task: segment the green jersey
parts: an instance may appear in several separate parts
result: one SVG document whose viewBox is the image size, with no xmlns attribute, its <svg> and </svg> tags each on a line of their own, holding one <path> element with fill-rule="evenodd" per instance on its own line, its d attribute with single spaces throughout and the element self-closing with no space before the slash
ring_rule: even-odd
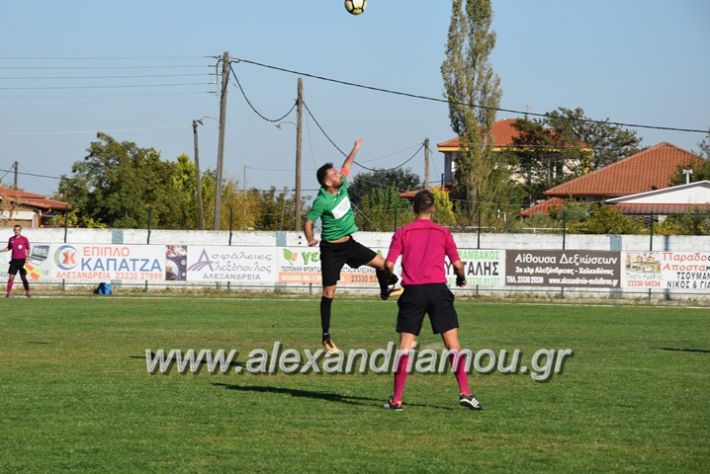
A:
<svg viewBox="0 0 710 474">
<path fill-rule="evenodd" d="M 333 241 L 356 232 L 358 229 L 355 223 L 355 218 L 351 206 L 347 190 L 347 181 L 346 176 L 341 173 L 342 179 L 342 184 L 335 196 L 321 187 L 315 199 L 311 210 L 307 215 L 307 219 L 314 222 L 321 217 L 322 224 L 321 239 L 327 241 Z"/>
</svg>

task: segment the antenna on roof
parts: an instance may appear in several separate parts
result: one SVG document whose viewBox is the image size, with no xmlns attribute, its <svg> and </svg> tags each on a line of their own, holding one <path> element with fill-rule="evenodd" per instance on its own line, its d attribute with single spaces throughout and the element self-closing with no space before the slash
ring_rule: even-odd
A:
<svg viewBox="0 0 710 474">
<path fill-rule="evenodd" d="M 528 114 L 532 111 L 533 107 L 533 104 L 529 102 L 527 102 L 524 107 L 525 112 L 524 116 L 526 121 L 527 119 L 528 121 Z"/>
<path fill-rule="evenodd" d="M 693 170 L 689 168 L 687 169 L 683 169 L 682 172 L 685 176 L 686 178 L 686 184 L 689 184 L 690 182 L 690 175 L 694 174 L 693 173 Z"/>
</svg>

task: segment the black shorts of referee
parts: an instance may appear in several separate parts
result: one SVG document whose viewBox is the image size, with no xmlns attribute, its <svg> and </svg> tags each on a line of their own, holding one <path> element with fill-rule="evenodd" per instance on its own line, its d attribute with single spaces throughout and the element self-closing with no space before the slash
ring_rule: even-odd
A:
<svg viewBox="0 0 710 474">
<path fill-rule="evenodd" d="M 21 275 L 25 275 L 28 273 L 24 267 L 26 259 L 11 259 L 9 266 L 8 273 L 11 275 L 16 275 L 19 270 Z"/>
<path fill-rule="evenodd" d="M 429 315 L 431 326 L 434 334 L 442 334 L 452 329 L 459 327 L 457 313 L 454 307 L 454 296 L 445 283 L 436 283 L 434 284 L 408 285 L 404 286 L 404 293 L 398 298 L 398 313 L 396 329 L 398 333 L 404 332 L 413 334 L 418 336 L 421 330 L 425 313 Z"/>
<path fill-rule="evenodd" d="M 322 287 L 335 285 L 340 278 L 340 273 L 344 265 L 346 264 L 353 268 L 357 268 L 370 262 L 377 256 L 376 252 L 358 242 L 350 235 L 348 240 L 340 243 L 321 241 L 320 245 L 321 257 Z"/>
</svg>

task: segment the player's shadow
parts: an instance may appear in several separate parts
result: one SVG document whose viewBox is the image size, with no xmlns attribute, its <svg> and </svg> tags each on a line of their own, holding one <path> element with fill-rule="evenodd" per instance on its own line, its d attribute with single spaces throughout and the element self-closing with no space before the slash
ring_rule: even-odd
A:
<svg viewBox="0 0 710 474">
<path fill-rule="evenodd" d="M 683 348 L 664 347 L 660 347 L 659 349 L 664 351 L 679 352 L 700 353 L 706 353 L 710 354 L 710 350 L 706 349 Z"/>
<path fill-rule="evenodd" d="M 295 397 L 329 401 L 343 403 L 351 405 L 370 406 L 376 405 L 380 406 L 384 403 L 383 399 L 350 395 L 344 395 L 336 393 L 277 387 L 269 386 L 238 385 L 219 383 L 213 383 L 212 385 L 235 391 L 263 393 L 268 394 L 289 395 Z M 406 406 L 415 407 L 423 407 L 444 410 L 451 410 L 454 408 L 425 404 L 407 403 Z"/>
</svg>

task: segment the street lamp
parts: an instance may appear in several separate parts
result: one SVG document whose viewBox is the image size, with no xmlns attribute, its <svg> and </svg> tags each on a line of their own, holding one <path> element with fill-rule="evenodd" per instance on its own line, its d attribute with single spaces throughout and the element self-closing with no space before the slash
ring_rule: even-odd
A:
<svg viewBox="0 0 710 474">
<path fill-rule="evenodd" d="M 199 161 L 198 130 L 197 132 L 198 125 L 204 125 L 203 119 L 210 119 L 217 120 L 216 118 L 209 116 L 203 116 L 198 119 L 194 119 L 192 122 L 194 142 L 194 158 L 196 171 L 195 176 L 196 184 L 195 182 L 197 207 L 197 226 L 199 230 L 204 230 L 204 215 L 202 193 L 201 175 Z"/>
<path fill-rule="evenodd" d="M 298 232 L 301 224 L 301 196 L 302 154 L 301 148 L 302 138 L 302 130 L 298 123 L 291 121 L 281 121 L 274 124 L 277 128 L 281 130 L 283 124 L 292 124 L 296 129 L 296 150 L 295 173 L 295 194 L 294 199 L 295 205 L 294 226 L 294 230 Z M 301 120 L 301 114 L 299 110 L 298 115 L 299 123 Z"/>
</svg>

